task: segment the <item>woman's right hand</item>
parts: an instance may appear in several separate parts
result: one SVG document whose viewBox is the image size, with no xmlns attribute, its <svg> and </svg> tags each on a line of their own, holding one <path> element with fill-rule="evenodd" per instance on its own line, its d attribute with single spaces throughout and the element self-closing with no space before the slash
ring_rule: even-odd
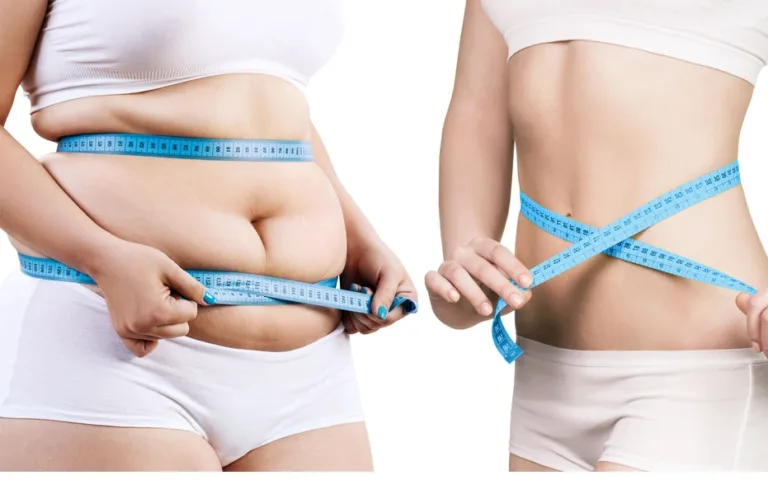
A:
<svg viewBox="0 0 768 480">
<path fill-rule="evenodd" d="M 425 281 L 433 311 L 442 322 L 453 328 L 468 328 L 493 316 L 496 301 L 501 296 L 513 310 L 521 308 L 531 299 L 531 292 L 518 289 L 509 279 L 513 279 L 525 289 L 532 284 L 532 274 L 507 248 L 491 238 L 476 238 L 467 244 L 456 248 L 447 260 L 443 262 L 437 271 L 431 271 L 426 274 Z"/>
<path fill-rule="evenodd" d="M 189 324 L 197 315 L 197 305 L 213 305 L 216 299 L 206 292 L 205 287 L 159 250 L 152 247 L 120 240 L 117 245 L 111 245 L 109 251 L 100 256 L 98 265 L 91 274 L 106 300 L 114 328 L 128 349 L 139 358 L 152 352 L 160 339 L 185 336 L 189 331 Z"/>
</svg>

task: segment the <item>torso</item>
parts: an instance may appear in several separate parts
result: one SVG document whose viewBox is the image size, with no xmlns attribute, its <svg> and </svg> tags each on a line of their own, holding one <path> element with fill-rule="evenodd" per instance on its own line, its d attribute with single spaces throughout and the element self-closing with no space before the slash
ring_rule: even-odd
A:
<svg viewBox="0 0 768 480">
<path fill-rule="evenodd" d="M 344 267 L 346 248 L 344 223 L 338 198 L 323 171 L 315 163 L 247 162 L 215 162 L 91 154 L 51 154 L 40 159 L 62 188 L 100 225 L 120 238 L 153 246 L 165 252 L 183 268 L 239 271 L 313 282 L 338 275 Z M 197 80 L 161 89 L 132 95 L 90 97 L 53 105 L 34 114 L 33 125 L 40 135 L 51 140 L 67 135 L 95 132 L 131 132 L 194 137 L 310 140 L 310 127 L 307 100 L 296 87 L 279 78 L 255 74 L 233 74 Z M 230 347 L 266 350 L 290 350 L 307 344 L 333 331 L 340 319 L 337 311 L 299 306 L 203 308 L 191 325 L 190 337 Z M 20 251 L 35 254 L 22 245 L 16 244 Z"/>
<path fill-rule="evenodd" d="M 751 83 L 721 71 L 630 48 L 585 41 L 572 41 L 537 45 L 518 52 L 509 61 L 509 101 L 519 164 L 520 189 L 541 205 L 592 226 L 603 226 L 664 192 L 737 159 L 739 134 L 753 90 Z M 744 315 L 734 305 L 737 292 L 679 278 L 601 255 L 534 289 L 531 302 L 516 314 L 518 334 L 559 347 L 578 349 L 696 349 L 749 347 Z M 676 215 L 634 237 L 719 269 L 760 289 L 768 287 L 768 261 L 750 217 L 741 186 Z M 518 220 L 516 254 L 529 268 L 567 247 L 567 243 L 547 234 L 521 216 Z"/>
</svg>

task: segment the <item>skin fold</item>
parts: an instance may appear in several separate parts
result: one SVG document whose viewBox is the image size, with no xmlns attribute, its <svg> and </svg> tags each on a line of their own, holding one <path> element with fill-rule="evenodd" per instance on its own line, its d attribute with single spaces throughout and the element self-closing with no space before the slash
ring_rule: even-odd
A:
<svg viewBox="0 0 768 480">
<path fill-rule="evenodd" d="M 584 350 L 672 350 L 745 348 L 768 351 L 768 259 L 756 231 L 741 187 L 734 188 L 655 225 L 634 238 L 704 263 L 743 280 L 760 291 L 754 296 L 683 279 L 600 255 L 524 294 L 507 282 L 508 277 L 527 287 L 528 269 L 569 246 L 519 216 L 512 217 L 518 226 L 513 248 L 499 244 L 510 212 L 513 149 L 517 152 L 520 189 L 544 207 L 589 225 L 604 226 L 663 193 L 737 159 L 739 133 L 754 89 L 750 83 L 727 73 L 643 51 L 596 42 L 570 41 L 537 45 L 518 52 L 508 61 L 506 43 L 482 10 L 479 0 L 468 0 L 464 22 L 454 90 L 444 126 L 440 168 L 440 208 L 444 263 L 425 277 L 433 309 L 440 320 L 453 328 L 468 328 L 491 318 L 491 308 L 500 294 L 514 307 L 517 334 L 557 347 Z M 511 458 L 511 470 L 537 468 L 523 459 Z"/>
<path fill-rule="evenodd" d="M 93 276 L 108 304 L 113 323 L 128 349 L 138 356 L 149 355 L 160 340 L 184 335 L 226 347 L 285 352 L 307 345 L 330 333 L 342 321 L 348 333 L 372 333 L 404 317 L 401 307 L 385 315 L 355 315 L 305 306 L 253 307 L 209 307 L 203 300 L 204 288 L 182 269 L 228 270 L 313 282 L 341 275 L 344 288 L 355 284 L 375 289 L 374 312 L 388 308 L 396 294 L 416 299 L 415 288 L 399 260 L 384 244 L 336 177 L 328 155 L 312 124 L 305 96 L 286 80 L 259 74 L 230 74 L 206 78 L 139 94 L 82 98 L 54 105 L 32 115 L 34 131 L 52 142 L 65 135 L 104 132 L 123 132 L 210 138 L 239 138 L 311 141 L 316 161 L 309 163 L 255 162 L 214 162 L 92 154 L 50 154 L 36 160 L 4 130 L 0 128 L 0 224 L 20 253 L 53 258 Z M 222 469 L 208 444 L 188 432 L 159 432 L 148 429 L 120 429 L 40 421 L 0 420 L 0 469 Z M 372 468 L 365 426 L 361 423 L 328 428 L 280 440 L 254 451 L 227 468 L 234 470 L 305 469 L 364 470 Z M 1 0 L 0 13 L 0 119 L 4 123 L 31 56 L 48 2 Z"/>
</svg>

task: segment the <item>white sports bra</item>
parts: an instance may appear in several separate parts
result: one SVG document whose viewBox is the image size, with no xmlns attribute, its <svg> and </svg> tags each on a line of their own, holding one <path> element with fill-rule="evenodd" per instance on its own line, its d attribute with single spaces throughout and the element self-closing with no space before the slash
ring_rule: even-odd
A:
<svg viewBox="0 0 768 480">
<path fill-rule="evenodd" d="M 509 57 L 524 48 L 543 43 L 570 40 L 589 40 L 630 47 L 714 68 L 744 79 L 754 84 L 760 71 L 768 61 L 768 0 L 482 0 L 485 12 L 505 38 L 509 49 Z"/>
<path fill-rule="evenodd" d="M 265 73 L 285 79 L 303 90 L 312 75 L 328 61 L 335 51 L 343 34 L 343 0 L 49 0 L 48 10 L 33 58 L 21 86 L 30 99 L 33 112 L 54 104 L 83 97 L 142 92 L 205 77 L 229 73 Z"/>
</svg>

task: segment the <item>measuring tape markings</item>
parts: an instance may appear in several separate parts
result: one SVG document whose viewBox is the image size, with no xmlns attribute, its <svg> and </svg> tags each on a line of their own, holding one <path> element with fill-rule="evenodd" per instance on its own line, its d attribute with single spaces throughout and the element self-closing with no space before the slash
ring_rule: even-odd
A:
<svg viewBox="0 0 768 480">
<path fill-rule="evenodd" d="M 628 238 L 601 253 L 642 266 L 678 276 L 718 286 L 745 292 L 751 295 L 757 292 L 754 288 L 735 278 L 712 268 L 685 257 L 634 239 Z M 546 232 L 571 243 L 576 243 L 583 238 L 595 233 L 597 228 L 586 225 L 569 218 L 548 210 L 538 204 L 521 192 L 521 212 L 526 218 Z"/>
<path fill-rule="evenodd" d="M 697 280 L 709 278 L 708 283 L 749 292 L 755 291 L 752 287 L 710 268 L 676 255 L 634 240 L 624 245 L 634 235 L 675 214 L 740 184 L 739 168 L 737 161 L 685 184 L 660 196 L 603 228 L 587 227 L 588 231 L 584 232 L 584 225 L 574 221 L 563 222 L 564 217 L 536 204 L 529 198 L 521 194 L 521 204 L 531 215 L 530 220 L 545 231 L 568 232 L 569 241 L 574 240 L 574 244 L 531 269 L 534 279 L 531 287 L 526 289 L 509 280 L 522 290 L 529 290 L 601 253 L 616 253 L 620 258 L 652 268 L 676 275 L 684 273 Z M 495 346 L 507 362 L 511 363 L 523 353 L 522 349 L 511 339 L 501 320 L 501 312 L 507 305 L 501 297 L 497 303 L 492 324 L 492 335 Z M 704 271 L 705 267 L 712 277 L 694 277 L 692 272 Z M 643 247 L 656 250 L 656 255 L 648 256 L 642 252 Z M 679 259 L 688 270 L 677 266 Z M 660 253 L 664 255 L 664 259 L 658 258 Z M 559 228 L 551 229 L 552 223 Z M 575 232 L 576 236 L 572 236 L 571 228 Z"/>
<path fill-rule="evenodd" d="M 282 140 L 278 141 L 237 139 L 212 139 L 134 134 L 87 134 L 60 138 L 56 152 L 67 153 L 92 153 L 126 155 L 207 160 L 274 161 L 286 161 L 299 162 L 310 161 L 314 159 L 310 143 L 302 141 Z"/>
<path fill-rule="evenodd" d="M 68 153 L 91 153 L 150 156 L 205 160 L 280 161 L 313 161 L 311 146 L 308 142 L 235 139 L 212 139 L 116 133 L 118 134 L 89 134 L 65 137 L 59 140 L 57 151 Z M 188 270 L 190 274 L 208 289 L 217 299 L 216 305 L 271 305 L 304 304 L 372 315 L 371 307 L 373 295 L 336 288 L 339 278 L 329 279 L 313 284 L 273 277 L 235 272 Z M 95 285 L 95 281 L 89 276 L 53 259 L 33 257 L 19 254 L 20 265 L 23 273 L 39 279 Z M 405 297 L 395 296 L 389 311 L 401 306 L 406 314 L 416 313 L 418 309 L 416 302 Z"/>
<path fill-rule="evenodd" d="M 216 298 L 216 305 L 239 306 L 249 305 L 254 306 L 281 305 L 297 303 L 330 308 L 371 315 L 372 295 L 336 288 L 338 278 L 329 279 L 313 284 L 278 278 L 245 273 L 191 270 L 187 270 L 189 274 L 207 288 Z M 19 253 L 22 272 L 32 277 L 40 279 L 94 285 L 95 281 L 89 276 L 53 259 L 32 257 Z M 403 305 L 405 313 L 414 313 L 418 310 L 416 303 L 404 297 L 395 297 L 389 311 Z"/>
</svg>

